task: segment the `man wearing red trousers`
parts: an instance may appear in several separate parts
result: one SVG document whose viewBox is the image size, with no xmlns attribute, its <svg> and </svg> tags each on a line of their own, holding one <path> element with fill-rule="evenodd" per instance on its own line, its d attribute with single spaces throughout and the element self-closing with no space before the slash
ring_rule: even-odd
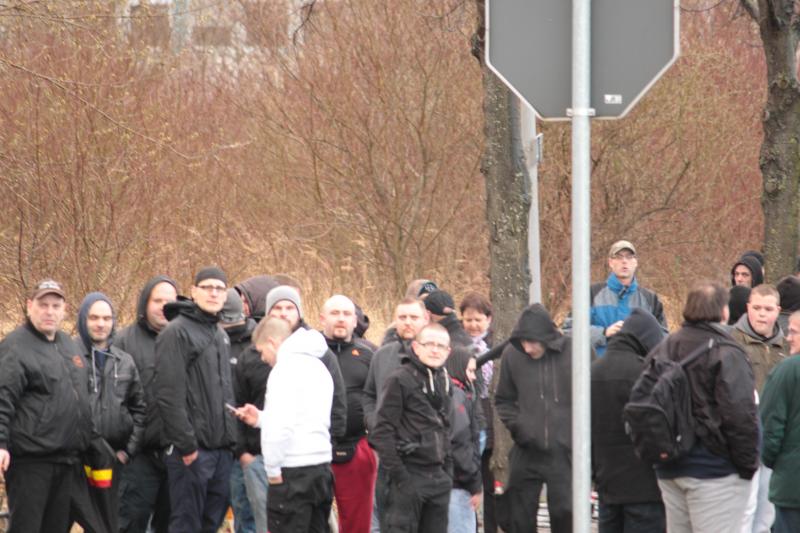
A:
<svg viewBox="0 0 800 533">
<path fill-rule="evenodd" d="M 363 390 L 373 353 L 368 347 L 352 337 L 357 321 L 354 303 L 344 295 L 334 295 L 325 302 L 320 316 L 323 332 L 329 348 L 336 355 L 346 385 L 347 397 L 347 429 L 344 436 L 334 441 L 332 467 L 335 480 L 335 496 L 338 510 L 340 531 L 350 533 L 369 533 L 377 468 L 375 456 L 367 442 L 362 403 Z"/>
</svg>

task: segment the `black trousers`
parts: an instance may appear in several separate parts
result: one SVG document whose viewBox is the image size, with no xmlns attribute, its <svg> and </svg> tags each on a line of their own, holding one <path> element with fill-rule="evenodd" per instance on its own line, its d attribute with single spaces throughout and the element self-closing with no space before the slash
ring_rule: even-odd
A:
<svg viewBox="0 0 800 533">
<path fill-rule="evenodd" d="M 119 533 L 146 533 L 152 514 L 152 526 L 155 533 L 168 533 L 170 512 L 170 504 L 166 468 L 163 461 L 162 453 L 149 450 L 144 450 L 131 459 L 122 471 L 120 478 L 119 497 Z"/>
<path fill-rule="evenodd" d="M 494 488 L 495 480 L 490 466 L 493 449 L 488 448 L 484 450 L 481 459 L 481 468 L 483 488 L 483 506 L 484 514 L 483 519 L 484 533 L 497 533 L 497 526 L 495 518 L 495 503 Z"/>
<path fill-rule="evenodd" d="M 221 525 L 229 505 L 230 475 L 233 459 L 232 452 L 224 449 L 208 450 L 199 448 L 197 458 L 188 467 L 184 464 L 181 455 L 175 450 L 164 458 L 168 474 L 171 511 L 169 533 L 216 533 Z"/>
<path fill-rule="evenodd" d="M 385 523 L 381 523 L 381 530 L 393 533 L 441 533 L 447 531 L 450 493 L 452 488 L 452 480 L 442 468 L 430 469 L 416 469 L 408 467 L 409 478 L 401 481 L 389 477 L 386 498 Z"/>
<path fill-rule="evenodd" d="M 12 457 L 11 465 L 5 475 L 10 517 L 7 533 L 48 533 L 68 531 L 71 524 L 70 514 L 73 498 L 86 505 L 87 512 L 86 521 L 88 527 L 87 532 L 100 533 L 107 531 L 99 521 L 89 498 L 88 485 L 82 465 L 77 461 L 72 464 L 38 461 L 16 460 Z"/>
<path fill-rule="evenodd" d="M 268 528 L 270 533 L 298 533 L 302 532 L 325 533 L 329 531 L 328 521 L 333 497 L 333 477 L 329 463 L 304 467 L 282 467 L 283 483 L 268 486 L 267 508 Z"/>
<path fill-rule="evenodd" d="M 571 456 L 570 450 L 563 448 L 552 449 L 546 452 L 526 449 L 514 445 L 509 455 L 510 478 L 505 493 L 497 501 L 497 523 L 507 533 L 527 533 L 537 530 L 537 517 L 539 500 L 543 484 L 547 483 L 547 499 L 552 533 L 572 533 Z"/>
</svg>

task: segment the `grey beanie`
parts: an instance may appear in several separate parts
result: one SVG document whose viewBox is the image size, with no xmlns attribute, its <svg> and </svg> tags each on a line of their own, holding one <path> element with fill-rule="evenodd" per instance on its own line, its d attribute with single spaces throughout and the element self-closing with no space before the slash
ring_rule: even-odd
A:
<svg viewBox="0 0 800 533">
<path fill-rule="evenodd" d="M 281 285 L 270 290 L 266 297 L 266 311 L 267 315 L 269 312 L 276 303 L 283 300 L 287 300 L 293 303 L 297 307 L 299 316 L 302 318 L 303 314 L 300 294 L 298 292 L 295 288 L 287 285 Z"/>
<path fill-rule="evenodd" d="M 243 305 L 242 300 L 238 292 L 233 288 L 229 288 L 227 292 L 227 299 L 220 313 L 220 320 L 224 323 L 229 324 L 233 324 L 245 321 L 245 316 L 243 310 Z"/>
</svg>

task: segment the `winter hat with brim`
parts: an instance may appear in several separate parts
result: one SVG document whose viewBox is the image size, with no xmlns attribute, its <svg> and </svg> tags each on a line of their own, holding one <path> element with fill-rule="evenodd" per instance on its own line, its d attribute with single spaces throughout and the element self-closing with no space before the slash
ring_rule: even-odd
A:
<svg viewBox="0 0 800 533">
<path fill-rule="evenodd" d="M 274 305 L 280 301 L 286 300 L 292 302 L 297 307 L 299 316 L 303 316 L 300 293 L 294 288 L 287 285 L 281 285 L 270 290 L 266 297 L 266 313 L 268 314 Z"/>
</svg>

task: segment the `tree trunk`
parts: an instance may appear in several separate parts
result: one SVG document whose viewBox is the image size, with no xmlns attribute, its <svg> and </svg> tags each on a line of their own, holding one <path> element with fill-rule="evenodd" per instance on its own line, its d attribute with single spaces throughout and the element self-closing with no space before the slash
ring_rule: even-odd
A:
<svg viewBox="0 0 800 533">
<path fill-rule="evenodd" d="M 476 0 L 478 7 L 478 26 L 473 41 L 473 52 L 481 60 L 484 91 L 485 145 L 481 171 L 485 177 L 487 205 L 486 210 L 489 231 L 491 299 L 494 308 L 493 321 L 495 343 L 504 340 L 510 333 L 519 314 L 528 302 L 529 275 L 527 242 L 528 238 L 528 213 L 530 205 L 530 183 L 525 165 L 520 133 L 519 100 L 486 66 L 484 59 L 484 0 Z M 495 418 L 495 437 L 492 467 L 496 479 L 504 483 L 508 480 L 507 456 L 512 443 L 510 435 L 502 423 Z M 499 373 L 500 361 L 496 360 L 494 373 L 495 383 Z"/>
<path fill-rule="evenodd" d="M 768 94 L 763 117 L 764 138 L 760 155 L 760 167 L 763 179 L 762 205 L 764 216 L 764 250 L 766 258 L 766 271 L 768 280 L 773 283 L 783 276 L 793 273 L 797 253 L 798 229 L 798 215 L 800 211 L 800 115 L 800 87 L 798 87 L 797 72 L 798 17 L 793 0 L 759 0 L 757 18 L 766 59 Z"/>
</svg>

